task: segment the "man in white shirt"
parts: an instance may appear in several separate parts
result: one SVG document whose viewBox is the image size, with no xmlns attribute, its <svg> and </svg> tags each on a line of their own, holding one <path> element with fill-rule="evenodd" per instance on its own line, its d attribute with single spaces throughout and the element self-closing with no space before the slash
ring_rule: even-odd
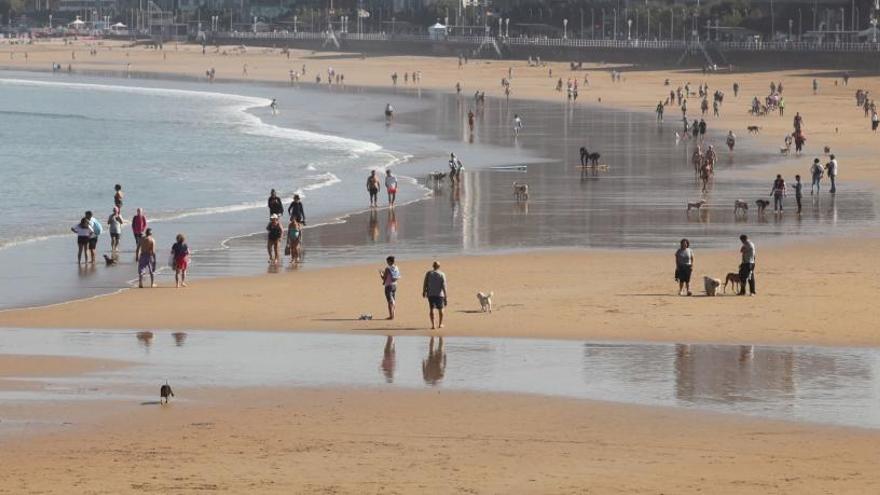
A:
<svg viewBox="0 0 880 495">
<path fill-rule="evenodd" d="M 385 184 L 388 196 L 389 206 L 393 207 L 395 205 L 397 189 L 398 189 L 398 182 L 397 178 L 393 175 L 391 170 L 389 168 L 386 172 Z"/>
<path fill-rule="evenodd" d="M 834 154 L 830 154 L 830 160 L 826 166 L 826 170 L 831 182 L 830 194 L 836 194 L 836 178 L 838 174 L 838 163 Z"/>
<path fill-rule="evenodd" d="M 753 242 L 750 241 L 747 235 L 743 234 L 740 238 L 742 245 L 741 250 L 741 263 L 739 268 L 740 284 L 740 290 L 739 295 L 744 296 L 746 293 L 746 283 L 748 283 L 750 295 L 754 296 L 756 294 L 755 283 L 755 275 L 754 275 L 756 256 L 756 248 Z"/>
</svg>

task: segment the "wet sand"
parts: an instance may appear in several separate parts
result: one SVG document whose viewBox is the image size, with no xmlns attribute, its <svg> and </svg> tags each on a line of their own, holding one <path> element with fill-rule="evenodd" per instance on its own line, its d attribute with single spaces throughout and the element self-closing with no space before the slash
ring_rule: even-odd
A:
<svg viewBox="0 0 880 495">
<path fill-rule="evenodd" d="M 95 492 L 100 493 L 201 493 L 209 491 L 276 493 L 692 493 L 703 492 L 740 494 L 793 493 L 869 493 L 877 490 L 876 458 L 880 455 L 877 432 L 796 425 L 666 409 L 518 396 L 440 392 L 391 392 L 343 390 L 205 389 L 183 393 L 195 400 L 174 402 L 168 408 L 154 405 L 130 408 L 125 414 L 97 421 L 88 419 L 74 431 L 6 440 L 0 455 L 0 494 L 36 491 L 43 493 Z"/>
</svg>

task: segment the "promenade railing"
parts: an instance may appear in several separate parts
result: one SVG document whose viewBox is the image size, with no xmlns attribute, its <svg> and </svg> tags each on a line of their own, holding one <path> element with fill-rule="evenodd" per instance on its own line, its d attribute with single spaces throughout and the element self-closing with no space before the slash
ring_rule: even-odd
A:
<svg viewBox="0 0 880 495">
<path fill-rule="evenodd" d="M 428 35 L 377 33 L 346 33 L 336 32 L 335 35 L 338 40 L 373 41 L 423 42 L 478 45 L 493 38 L 500 46 L 527 46 L 579 48 L 639 49 L 678 50 L 708 48 L 724 51 L 735 50 L 739 51 L 854 52 L 880 52 L 880 44 L 872 41 L 856 42 L 776 41 L 772 42 L 754 41 L 735 42 L 731 41 L 638 40 L 564 39 L 560 38 L 530 37 L 447 36 L 439 37 Z M 325 40 L 329 35 L 325 32 L 304 32 L 275 31 L 271 32 L 219 32 L 211 33 L 215 39 L 228 39 L 244 41 L 252 40 L 275 41 L 279 42 L 301 40 Z"/>
</svg>

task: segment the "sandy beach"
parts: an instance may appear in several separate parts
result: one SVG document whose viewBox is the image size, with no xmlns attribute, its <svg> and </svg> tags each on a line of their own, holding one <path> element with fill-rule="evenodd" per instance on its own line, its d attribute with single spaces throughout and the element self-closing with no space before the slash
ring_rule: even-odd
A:
<svg viewBox="0 0 880 495">
<path fill-rule="evenodd" d="M 72 417 L 79 428 L 5 440 L 0 493 L 65 492 L 61 487 L 96 493 L 144 492 L 183 493 L 214 491 L 277 493 L 699 493 L 871 493 L 879 481 L 872 470 L 878 455 L 876 431 L 767 421 L 681 410 L 498 394 L 330 389 L 185 390 L 182 400 L 166 408 L 119 406 L 112 415 L 90 420 L 86 406 Z M 624 341 L 711 342 L 878 346 L 876 331 L 880 241 L 874 228 L 853 236 L 758 242 L 757 297 L 702 297 L 702 275 L 721 277 L 739 265 L 738 239 L 731 239 L 730 249 L 697 250 L 694 276 L 696 297 L 676 297 L 673 255 L 676 245 L 667 251 L 551 250 L 484 256 L 456 256 L 440 260 L 450 282 L 448 321 L 440 334 L 451 336 L 502 336 Z M 287 82 L 289 71 L 307 65 L 309 82 L 332 65 L 348 84 L 389 87 L 391 72 L 422 71 L 421 88 L 450 92 L 461 81 L 464 96 L 483 89 L 489 96 L 504 96 L 499 81 L 513 67 L 512 98 L 563 102 L 564 94 L 553 91 L 557 78 L 578 77 L 583 102 L 650 112 L 660 100 L 679 84 L 704 82 L 727 93 L 721 117 L 708 120 L 714 130 L 734 129 L 742 146 L 779 147 L 796 111 L 804 117 L 809 153 L 766 171 L 756 167 L 745 173 L 770 180 L 777 173 L 806 176 L 810 162 L 828 145 L 841 161 L 841 196 L 851 181 L 880 186 L 869 123 L 852 98 L 856 88 L 880 89 L 880 77 L 854 75 L 847 88 L 834 82 L 840 75 L 809 70 L 702 75 L 699 71 L 624 71 L 624 82 L 612 83 L 605 67 L 589 67 L 590 87 L 583 86 L 584 71 L 571 73 L 566 63 L 531 69 L 522 61 L 472 61 L 460 70 L 453 58 L 381 57 L 293 51 L 289 60 L 277 50 L 251 48 L 243 55 L 202 54 L 199 46 L 170 45 L 162 52 L 101 42 L 94 57 L 85 43 L 0 47 L 0 67 L 47 70 L 54 61 L 75 70 L 137 75 L 157 74 L 204 78 L 204 71 L 214 66 L 218 81 L 242 79 L 242 64 L 248 64 L 247 80 Z M 363 332 L 391 335 L 431 335 L 419 286 L 431 259 L 402 259 L 397 320 L 382 321 L 384 301 L 375 273 L 382 260 L 372 264 L 259 276 L 195 281 L 186 289 L 126 290 L 109 296 L 40 308 L 0 312 L 0 328 L 196 329 Z M 771 81 L 784 81 L 786 116 L 751 117 L 746 110 L 752 95 L 765 96 Z M 479 312 L 476 291 L 494 291 L 496 309 L 491 315 Z M 0 376 L 27 372 L 33 363 L 0 360 Z M 57 374 L 88 372 L 92 365 L 71 365 Z M 758 137 L 746 136 L 747 125 L 762 126 Z M 820 80 L 819 95 L 812 95 L 811 79 Z M 668 108 L 667 119 L 680 119 L 678 109 Z M 374 321 L 357 321 L 362 312 L 377 316 Z M 741 86 L 738 100 L 730 88 L 735 81 Z"/>
</svg>

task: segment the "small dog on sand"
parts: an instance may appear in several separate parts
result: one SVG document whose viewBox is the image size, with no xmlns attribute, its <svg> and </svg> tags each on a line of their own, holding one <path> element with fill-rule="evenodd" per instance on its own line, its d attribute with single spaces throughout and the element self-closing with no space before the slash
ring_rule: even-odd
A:
<svg viewBox="0 0 880 495">
<path fill-rule="evenodd" d="M 717 288 L 721 287 L 721 280 L 717 279 L 706 276 L 704 276 L 704 285 L 705 291 L 707 296 L 716 296 L 717 292 Z"/>
<path fill-rule="evenodd" d="M 513 185 L 514 198 L 518 201 L 527 201 L 529 198 L 529 189 L 528 184 L 518 182 L 514 182 Z"/>
<path fill-rule="evenodd" d="M 688 202 L 687 205 L 687 209 L 688 213 L 692 209 L 700 210 L 706 203 L 706 200 L 701 199 L 701 200 L 694 202 Z"/>
<path fill-rule="evenodd" d="M 746 127 L 749 134 L 759 134 L 761 127 L 756 125 L 751 125 Z"/>
<path fill-rule="evenodd" d="M 494 293 L 490 291 L 489 293 L 478 292 L 476 296 L 477 296 L 481 307 L 481 311 L 491 313 L 492 311 L 492 298 Z"/>
<path fill-rule="evenodd" d="M 767 200 L 761 199 L 754 201 L 758 208 L 758 213 L 759 215 L 763 215 L 766 208 L 769 206 L 770 202 Z"/>
<path fill-rule="evenodd" d="M 734 272 L 729 272 L 726 276 L 725 282 L 724 283 L 723 292 L 726 293 L 726 289 L 729 282 L 734 292 L 739 292 L 740 288 L 742 282 L 739 274 Z"/>
<path fill-rule="evenodd" d="M 106 266 L 112 266 L 117 264 L 117 260 L 104 254 L 103 256 L 106 264 Z"/>
<path fill-rule="evenodd" d="M 735 216 L 741 210 L 743 214 L 747 214 L 748 210 L 748 205 L 746 201 L 740 199 L 736 199 L 734 203 L 734 210 Z"/>
</svg>

